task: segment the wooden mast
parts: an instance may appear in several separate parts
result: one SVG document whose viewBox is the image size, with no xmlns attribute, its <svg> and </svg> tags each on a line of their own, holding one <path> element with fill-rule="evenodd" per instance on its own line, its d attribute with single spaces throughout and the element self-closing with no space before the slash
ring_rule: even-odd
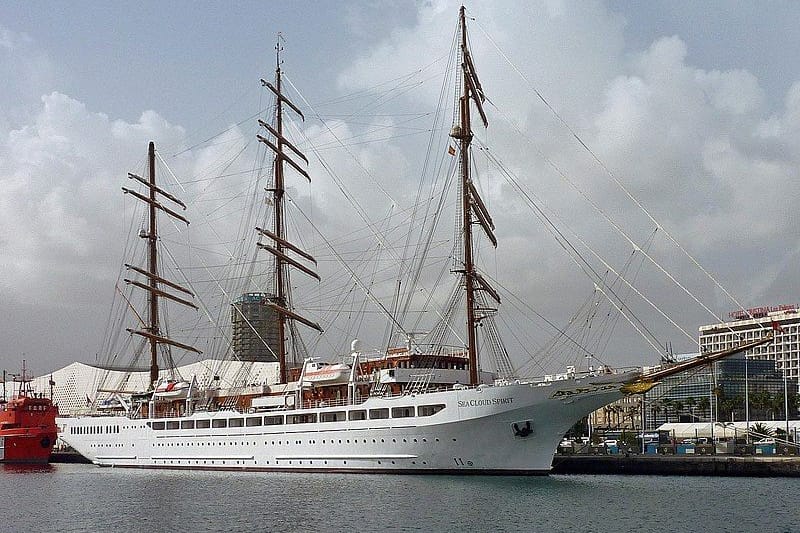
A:
<svg viewBox="0 0 800 533">
<path fill-rule="evenodd" d="M 285 104 L 303 120 L 303 113 L 282 93 L 282 75 L 280 53 L 282 49 L 279 39 L 276 45 L 276 57 L 275 86 L 262 79 L 262 84 L 276 96 L 275 128 L 259 119 L 259 125 L 263 127 L 275 138 L 275 143 L 263 136 L 257 134 L 257 139 L 266 145 L 275 153 L 274 170 L 274 186 L 271 190 L 274 208 L 274 224 L 272 232 L 256 227 L 257 231 L 274 242 L 274 247 L 258 243 L 258 247 L 271 253 L 274 257 L 274 269 L 275 299 L 268 305 L 277 313 L 278 325 L 278 345 L 279 379 L 281 383 L 287 383 L 287 320 L 294 320 L 321 332 L 322 328 L 317 324 L 301 316 L 290 309 L 290 297 L 289 267 L 293 267 L 318 280 L 319 276 L 312 270 L 290 257 L 286 252 L 291 251 L 316 264 L 316 260 L 309 254 L 287 240 L 284 221 L 285 210 L 283 201 L 285 194 L 284 161 L 310 181 L 308 173 L 284 151 L 286 147 L 307 164 L 307 158 L 296 146 L 285 138 L 283 130 L 283 105 Z"/>
<path fill-rule="evenodd" d="M 477 223 L 481 226 L 493 245 L 497 247 L 497 241 L 493 233 L 494 227 L 492 220 L 471 179 L 470 170 L 469 148 L 473 137 L 471 126 L 471 113 L 470 102 L 474 103 L 485 128 L 488 124 L 482 103 L 485 99 L 482 88 L 469 52 L 467 39 L 465 7 L 461 6 L 459 13 L 461 33 L 460 37 L 461 55 L 462 93 L 459 99 L 459 124 L 451 131 L 451 136 L 460 142 L 460 182 L 462 218 L 464 281 L 466 296 L 467 349 L 469 361 L 469 384 L 478 385 L 479 375 L 477 340 L 476 332 L 478 323 L 481 318 L 476 316 L 476 305 L 475 290 L 483 290 L 499 303 L 499 296 L 477 272 L 474 262 L 472 224 Z M 477 221 L 473 223 L 473 212 Z"/>
<path fill-rule="evenodd" d="M 464 267 L 464 280 L 466 292 L 466 309 L 467 347 L 469 362 L 469 385 L 476 385 L 478 381 L 478 368 L 476 338 L 476 330 L 474 288 L 474 266 L 472 252 L 472 228 L 471 205 L 469 200 L 468 189 L 471 182 L 469 172 L 469 148 L 472 138 L 470 110 L 470 87 L 466 80 L 468 75 L 466 67 L 467 43 L 465 13 L 465 7 L 461 5 L 460 12 L 462 69 L 463 79 L 463 91 L 460 100 L 460 156 L 461 190 Z"/>
<path fill-rule="evenodd" d="M 125 267 L 149 278 L 146 284 L 130 279 L 124 279 L 124 282 L 147 291 L 148 311 L 148 322 L 141 330 L 127 329 L 129 333 L 138 335 L 147 339 L 150 349 L 150 385 L 155 386 L 159 376 L 158 353 L 158 344 L 165 344 L 197 353 L 203 353 L 194 347 L 171 340 L 160 330 L 159 299 L 163 297 L 183 305 L 197 309 L 197 306 L 162 289 L 160 284 L 193 296 L 191 291 L 159 275 L 157 246 L 158 240 L 157 211 L 159 210 L 189 225 L 189 220 L 159 202 L 159 194 L 185 209 L 185 204 L 156 185 L 155 164 L 155 143 L 151 141 L 148 146 L 148 179 L 129 173 L 127 177 L 147 186 L 149 193 L 145 195 L 124 187 L 123 191 L 148 204 L 149 228 L 140 230 L 140 237 L 147 239 L 148 255 L 148 265 L 146 270 L 126 263 Z"/>
<path fill-rule="evenodd" d="M 280 240 L 275 241 L 276 250 L 283 255 L 284 230 L 283 225 L 283 199 L 284 193 L 283 166 L 281 157 L 276 157 L 274 164 L 274 182 L 273 199 L 275 208 L 274 225 L 275 234 Z M 286 352 L 286 315 L 278 313 L 278 339 L 279 383 L 287 383 Z M 275 269 L 276 303 L 283 308 L 287 308 L 284 280 L 284 272 L 282 256 L 275 254 Z M 283 100 L 279 97 L 276 102 L 276 140 L 279 155 L 283 152 L 283 127 L 282 112 Z M 279 39 L 276 45 L 276 88 L 279 95 L 281 92 L 281 72 L 280 55 L 281 47 Z"/>
<path fill-rule="evenodd" d="M 148 270 L 152 275 L 149 279 L 148 301 L 149 305 L 149 319 L 148 332 L 152 335 L 148 338 L 150 346 L 150 384 L 157 382 L 159 374 L 157 355 L 158 342 L 156 338 L 161 336 L 159 327 L 158 304 L 158 290 L 157 233 L 155 169 L 155 151 L 154 142 L 150 141 L 148 148 L 149 186 L 149 222 L 148 245 Z"/>
</svg>

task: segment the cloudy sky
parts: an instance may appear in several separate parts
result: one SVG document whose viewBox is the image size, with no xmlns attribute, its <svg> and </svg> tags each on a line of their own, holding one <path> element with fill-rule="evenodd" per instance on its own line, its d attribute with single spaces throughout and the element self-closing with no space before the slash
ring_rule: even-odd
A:
<svg viewBox="0 0 800 533">
<path fill-rule="evenodd" d="M 284 68 L 309 119 L 302 127 L 304 138 L 319 141 L 320 152 L 364 128 L 364 117 L 346 114 L 354 95 L 373 96 L 372 137 L 330 154 L 328 163 L 343 180 L 350 177 L 372 221 L 380 221 L 393 201 L 398 212 L 412 204 L 431 126 L 418 121 L 433 115 L 457 14 L 456 2 L 240 2 L 236 3 L 142 2 L 133 7 L 113 2 L 4 2 L 0 4 L 0 305 L 0 368 L 15 369 L 23 357 L 40 374 L 77 360 L 91 363 L 102 352 L 114 286 L 123 257 L 131 201 L 119 192 L 128 171 L 141 171 L 147 141 L 155 139 L 160 153 L 196 201 L 199 242 L 226 241 L 226 226 L 212 231 L 210 223 L 228 189 L 207 184 L 200 194 L 188 184 L 253 166 L 252 160 L 220 165 L 233 142 L 251 137 L 254 114 L 267 108 L 258 78 L 272 79 L 276 33 L 285 37 Z M 592 249 L 607 257 L 594 267 L 622 269 L 634 246 L 616 231 L 610 220 L 703 303 L 707 310 L 640 255 L 626 273 L 669 320 L 632 295 L 629 305 L 661 343 L 672 342 L 677 352 L 693 350 L 692 342 L 671 321 L 691 333 L 737 307 L 666 235 L 672 236 L 744 307 L 800 302 L 796 264 L 800 258 L 796 185 L 800 163 L 800 57 L 797 52 L 800 5 L 794 2 L 550 2 L 476 2 L 466 7 L 474 20 L 470 36 L 480 76 L 489 99 L 490 128 L 477 136 L 536 197 L 588 258 Z M 498 226 L 499 251 L 486 252 L 489 273 L 529 306 L 561 325 L 591 296 L 593 285 L 546 232 L 496 169 L 486 165 L 488 178 L 481 186 Z M 297 194 L 317 197 L 311 204 L 335 237 L 353 215 L 338 214 L 338 188 L 329 178 L 316 178 L 311 189 L 296 180 Z M 613 365 L 652 363 L 658 356 L 630 327 L 620 323 L 604 356 Z M 651 240 L 654 223 L 622 193 L 616 178 L 662 226 Z M 540 347 L 556 332 L 529 325 L 541 333 Z M 340 349 L 339 339 L 315 345 Z M 576 141 L 573 132 L 592 150 L 591 155 Z M 347 326 L 332 331 L 346 338 Z M 326 124 L 313 119 L 320 109 Z"/>
</svg>

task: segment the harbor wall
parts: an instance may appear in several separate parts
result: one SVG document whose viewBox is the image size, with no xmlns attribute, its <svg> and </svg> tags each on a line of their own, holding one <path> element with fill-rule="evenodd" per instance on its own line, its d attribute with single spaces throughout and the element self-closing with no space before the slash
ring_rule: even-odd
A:
<svg viewBox="0 0 800 533">
<path fill-rule="evenodd" d="M 558 455 L 554 457 L 552 474 L 576 474 L 653 475 L 716 476 L 785 477 L 800 477 L 800 459 L 796 457 L 777 457 L 697 456 L 623 455 L 572 455 L 564 456 Z"/>
</svg>

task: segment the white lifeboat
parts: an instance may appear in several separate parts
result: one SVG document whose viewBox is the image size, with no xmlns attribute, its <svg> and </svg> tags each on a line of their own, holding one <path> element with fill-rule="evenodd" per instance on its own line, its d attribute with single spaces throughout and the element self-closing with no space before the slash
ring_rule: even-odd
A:
<svg viewBox="0 0 800 533">
<path fill-rule="evenodd" d="M 97 405 L 97 410 L 102 411 L 113 411 L 120 410 L 124 409 L 124 406 L 118 398 L 112 397 L 101 400 Z"/>
<path fill-rule="evenodd" d="M 347 383 L 349 378 L 350 368 L 347 364 L 334 364 L 322 362 L 309 362 L 306 368 L 302 380 L 314 383 Z"/>
<path fill-rule="evenodd" d="M 188 394 L 191 384 L 187 381 L 183 381 L 168 379 L 160 382 L 155 391 L 155 396 L 160 398 L 177 399 L 186 398 Z"/>
</svg>

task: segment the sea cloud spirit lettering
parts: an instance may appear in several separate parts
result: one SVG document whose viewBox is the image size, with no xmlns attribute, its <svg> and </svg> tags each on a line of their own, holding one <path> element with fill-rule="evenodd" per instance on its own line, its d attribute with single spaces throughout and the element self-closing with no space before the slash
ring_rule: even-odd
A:
<svg viewBox="0 0 800 533">
<path fill-rule="evenodd" d="M 481 407 L 485 406 L 498 405 L 509 404 L 513 403 L 513 398 L 493 398 L 489 399 L 463 400 L 458 401 L 458 408 L 471 407 Z"/>
</svg>

